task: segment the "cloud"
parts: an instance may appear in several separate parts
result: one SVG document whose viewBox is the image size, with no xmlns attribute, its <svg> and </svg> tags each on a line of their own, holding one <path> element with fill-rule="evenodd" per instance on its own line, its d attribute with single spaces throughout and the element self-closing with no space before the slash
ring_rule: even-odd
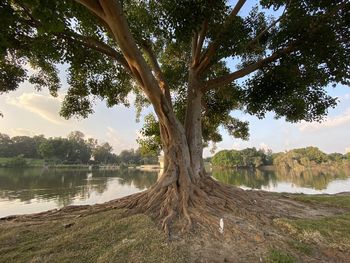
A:
<svg viewBox="0 0 350 263">
<path fill-rule="evenodd" d="M 133 148 L 135 148 L 135 138 L 132 138 L 132 140 L 124 138 L 120 133 L 111 127 L 108 126 L 107 129 L 106 136 L 106 140 L 110 143 L 113 148 L 113 152 L 115 152 L 117 153 L 121 151 L 122 150 Z"/>
<path fill-rule="evenodd" d="M 242 148 L 242 146 L 240 142 L 234 142 L 232 146 L 232 149 L 237 150 L 241 150 Z"/>
<path fill-rule="evenodd" d="M 33 131 L 29 129 L 21 128 L 12 128 L 11 130 L 10 128 L 10 132 L 9 134 L 11 137 L 16 136 L 28 136 L 32 137 L 38 134 Z"/>
<path fill-rule="evenodd" d="M 350 147 L 346 147 L 345 149 L 345 153 L 350 153 Z"/>
<path fill-rule="evenodd" d="M 320 123 L 318 122 L 313 122 L 309 123 L 304 121 L 297 125 L 300 131 L 305 132 L 311 132 L 323 129 L 336 127 L 339 126 L 343 125 L 350 122 L 350 108 L 348 108 L 345 112 L 339 115 L 333 117 L 329 117 L 324 121 Z"/>
<path fill-rule="evenodd" d="M 266 143 L 263 142 L 259 144 L 259 148 L 260 150 L 264 150 L 266 152 L 271 149 Z"/>
<path fill-rule="evenodd" d="M 61 97 L 55 98 L 51 96 L 46 96 L 34 93 L 24 93 L 17 97 L 7 97 L 6 102 L 7 104 L 18 107 L 22 109 L 27 110 L 37 115 L 46 120 L 56 124 L 64 124 L 68 122 L 59 116 L 60 106 L 62 99 Z"/>
<path fill-rule="evenodd" d="M 344 95 L 339 97 L 340 101 L 343 101 L 350 100 L 350 93 L 346 93 L 348 94 L 344 94 Z"/>
</svg>

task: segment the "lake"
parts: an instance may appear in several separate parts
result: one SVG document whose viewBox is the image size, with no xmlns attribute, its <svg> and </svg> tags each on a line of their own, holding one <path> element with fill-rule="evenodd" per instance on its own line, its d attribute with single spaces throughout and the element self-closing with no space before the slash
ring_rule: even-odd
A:
<svg viewBox="0 0 350 263">
<path fill-rule="evenodd" d="M 122 170 L 96 170 L 90 171 L 83 169 L 44 169 L 38 168 L 16 169 L 8 169 L 0 168 L 0 217 L 17 214 L 33 213 L 62 207 L 68 205 L 77 205 L 101 203 L 146 189 L 156 182 L 158 176 L 158 172 L 148 172 L 130 169 Z M 219 181 L 241 187 L 245 189 L 259 189 L 267 191 L 316 194 L 323 193 L 333 194 L 350 190 L 350 171 L 324 172 L 313 172 L 307 171 L 299 174 L 274 171 L 246 170 L 213 170 L 212 175 Z"/>
</svg>

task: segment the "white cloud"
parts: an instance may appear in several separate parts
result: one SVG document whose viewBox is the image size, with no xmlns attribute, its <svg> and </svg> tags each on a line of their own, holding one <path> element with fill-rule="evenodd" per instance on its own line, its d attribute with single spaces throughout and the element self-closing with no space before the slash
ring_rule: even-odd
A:
<svg viewBox="0 0 350 263">
<path fill-rule="evenodd" d="M 266 143 L 263 142 L 259 144 L 259 149 L 264 150 L 266 152 L 271 149 Z"/>
<path fill-rule="evenodd" d="M 21 128 L 13 128 L 11 129 L 10 130 L 9 134 L 11 137 L 16 136 L 28 136 L 32 137 L 38 134 L 33 131 L 29 129 Z"/>
<path fill-rule="evenodd" d="M 232 149 L 237 150 L 241 150 L 242 148 L 242 146 L 240 142 L 234 142 L 232 146 Z"/>
<path fill-rule="evenodd" d="M 345 149 L 345 153 L 349 153 L 350 151 L 350 147 L 346 147 Z"/>
<path fill-rule="evenodd" d="M 108 126 L 107 128 L 106 137 L 107 142 L 113 147 L 113 151 L 117 153 L 121 151 L 122 150 L 133 148 L 136 148 L 135 140 L 132 135 L 132 140 L 128 139 L 127 139 L 123 136 L 117 131 L 111 127 Z"/>
<path fill-rule="evenodd" d="M 60 106 L 62 99 L 61 97 L 55 98 L 51 96 L 46 96 L 34 93 L 24 93 L 17 97 L 7 97 L 6 102 L 7 104 L 18 107 L 31 112 L 37 115 L 46 120 L 56 124 L 64 124 L 69 122 L 65 120 L 59 116 Z"/>
<path fill-rule="evenodd" d="M 348 108 L 345 112 L 339 115 L 333 117 L 329 117 L 324 121 L 320 123 L 318 122 L 313 122 L 309 123 L 304 121 L 297 125 L 300 131 L 305 132 L 311 132 L 316 131 L 322 129 L 337 127 L 338 126 L 343 125 L 350 122 L 350 108 Z"/>
<path fill-rule="evenodd" d="M 344 94 L 344 95 L 339 97 L 340 101 L 350 100 L 350 93 L 346 93 L 348 94 Z"/>
</svg>

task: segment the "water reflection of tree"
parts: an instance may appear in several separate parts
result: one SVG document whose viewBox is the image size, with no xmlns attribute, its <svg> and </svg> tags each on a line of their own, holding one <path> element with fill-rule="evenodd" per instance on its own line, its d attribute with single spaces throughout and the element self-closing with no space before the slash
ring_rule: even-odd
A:
<svg viewBox="0 0 350 263">
<path fill-rule="evenodd" d="M 75 198 L 80 198 L 85 199 L 94 191 L 101 193 L 107 189 L 107 178 L 102 178 L 97 183 L 91 180 L 87 180 L 87 171 L 83 170 L 49 169 L 51 170 L 33 169 L 0 169 L 0 189 L 2 194 L 2 198 L 6 198 L 11 200 L 18 199 L 22 202 L 29 202 L 33 199 L 42 200 L 54 200 L 59 206 L 71 204 Z"/>
<path fill-rule="evenodd" d="M 245 186 L 250 188 L 259 189 L 263 186 L 268 186 L 270 182 L 276 181 L 275 174 L 272 172 L 261 171 L 256 169 L 232 169 L 228 170 L 212 170 L 212 176 L 218 180 L 227 184 L 239 186 Z"/>
<path fill-rule="evenodd" d="M 346 179 L 350 177 L 350 171 L 347 167 L 337 168 L 320 168 L 314 167 L 316 168 L 301 170 L 296 170 L 280 169 L 276 170 L 278 181 L 285 181 L 290 182 L 297 186 L 302 187 L 313 188 L 317 190 L 321 190 L 326 189 L 329 183 L 337 179 Z"/>
<path fill-rule="evenodd" d="M 318 190 L 326 189 L 329 183 L 337 179 L 346 179 L 350 177 L 350 169 L 345 167 L 340 169 L 328 168 L 329 169 L 321 168 L 316 168 L 305 170 L 296 170 L 280 169 L 272 171 L 263 171 L 256 169 L 218 170 L 214 170 L 212 174 L 218 180 L 225 183 L 238 186 L 244 186 L 256 189 L 260 189 L 264 186 L 272 185 L 276 186 L 278 182 L 289 182 L 298 187 L 311 188 Z"/>
<path fill-rule="evenodd" d="M 127 169 L 122 169 L 117 171 L 118 176 L 122 179 L 119 184 L 126 185 L 132 185 L 139 189 L 139 190 L 143 190 L 150 187 L 151 186 L 157 181 L 157 176 L 158 176 L 157 172 L 144 171 Z"/>
</svg>

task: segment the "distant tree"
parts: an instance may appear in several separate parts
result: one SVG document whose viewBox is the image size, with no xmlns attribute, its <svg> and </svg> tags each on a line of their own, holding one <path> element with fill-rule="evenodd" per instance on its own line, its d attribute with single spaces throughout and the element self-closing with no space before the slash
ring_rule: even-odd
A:
<svg viewBox="0 0 350 263">
<path fill-rule="evenodd" d="M 57 138 L 50 138 L 43 142 L 39 147 L 39 151 L 41 155 L 44 159 L 52 159 L 56 161 L 62 162 L 66 161 L 69 153 L 71 149 L 70 144 L 68 140 L 64 138 L 59 137 Z"/>
<path fill-rule="evenodd" d="M 213 156 L 211 161 L 214 166 L 231 167 L 257 167 L 268 164 L 266 155 L 263 150 L 258 150 L 255 148 L 247 148 L 239 151 L 237 150 L 224 150 L 217 153 Z"/>
<path fill-rule="evenodd" d="M 293 150 L 293 151 L 309 159 L 309 161 L 312 161 L 318 163 L 326 162 L 327 160 L 327 154 L 326 154 L 318 149 L 317 147 L 310 147 L 312 146 L 304 148 L 296 149 Z"/>
<path fill-rule="evenodd" d="M 328 155 L 316 147 L 307 147 L 305 148 L 294 149 L 284 153 L 280 153 L 273 155 L 273 162 L 276 166 L 287 169 L 303 169 L 306 167 L 318 165 L 323 164 L 330 162 L 337 162 L 343 160 L 343 154 L 335 153 Z"/>
<path fill-rule="evenodd" d="M 86 141 L 86 143 L 92 152 L 93 152 L 96 147 L 98 144 L 98 140 L 93 138 L 88 138 Z"/>
<path fill-rule="evenodd" d="M 140 147 L 136 152 L 137 152 L 138 155 L 140 155 L 140 164 L 158 164 L 159 162 L 158 157 L 159 153 L 155 152 L 143 152 Z"/>
<path fill-rule="evenodd" d="M 43 141 L 43 137 L 38 137 L 20 136 L 16 136 L 11 138 L 12 142 L 12 155 L 15 156 L 21 155 L 25 158 L 38 158 L 40 157 L 37 151 L 38 147 L 41 143 Z"/>
<path fill-rule="evenodd" d="M 346 159 L 346 156 L 340 153 L 331 153 L 330 155 L 329 153 L 327 157 L 329 161 L 334 162 L 341 162 Z"/>
<path fill-rule="evenodd" d="M 118 154 L 119 160 L 120 162 L 126 164 L 132 164 L 136 165 L 140 164 L 141 156 L 141 155 L 140 151 L 136 151 L 133 149 L 129 149 L 131 150 L 125 150 L 121 151 L 119 155 Z"/>
<path fill-rule="evenodd" d="M 94 149 L 92 153 L 93 156 L 95 161 L 100 163 L 107 164 L 112 163 L 116 163 L 116 157 L 112 152 L 113 148 L 108 143 L 104 143 L 101 145 L 97 145 Z"/>
<path fill-rule="evenodd" d="M 67 139 L 71 141 L 74 141 L 80 143 L 84 142 L 85 135 L 83 135 L 85 134 L 79 131 L 73 131 L 71 132 L 67 135 Z"/>
<path fill-rule="evenodd" d="M 44 135 L 37 135 L 32 138 L 33 142 L 34 140 L 35 150 L 35 155 L 30 158 L 41 158 L 40 151 L 39 153 L 39 148 L 42 143 L 46 141 L 46 137 L 45 139 Z"/>
<path fill-rule="evenodd" d="M 344 156 L 349 162 L 350 160 L 350 152 L 347 152 Z"/>
<path fill-rule="evenodd" d="M 0 157 L 9 157 L 13 156 L 11 152 L 11 147 L 12 141 L 10 137 L 6 134 L 0 133 Z"/>
<path fill-rule="evenodd" d="M 221 151 L 220 151 L 213 156 L 211 160 L 213 165 L 216 166 L 222 166 L 227 167 L 234 166 L 235 164 L 234 160 L 232 159 L 232 155 L 230 151 L 228 150 L 223 150 Z"/>
<path fill-rule="evenodd" d="M 67 162 L 72 163 L 86 163 L 90 160 L 92 153 L 92 151 L 89 144 L 84 140 L 85 136 L 82 132 L 78 131 L 75 131 L 70 133 L 67 137 L 69 144 L 69 150 L 66 159 Z"/>
</svg>

